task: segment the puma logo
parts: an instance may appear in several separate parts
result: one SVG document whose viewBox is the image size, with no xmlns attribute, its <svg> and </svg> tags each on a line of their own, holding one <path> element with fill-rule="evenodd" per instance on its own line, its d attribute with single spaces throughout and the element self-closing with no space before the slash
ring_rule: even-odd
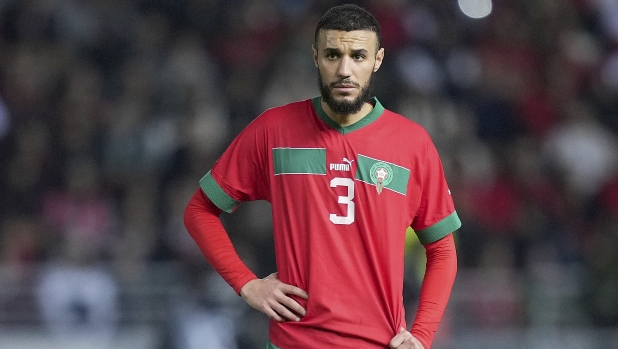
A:
<svg viewBox="0 0 618 349">
<path fill-rule="evenodd" d="M 331 163 L 330 166 L 330 170 L 345 171 L 351 171 L 352 162 L 355 160 L 350 160 L 345 157 L 341 161 L 346 163 L 339 163 L 341 164 L 335 163 Z"/>
</svg>

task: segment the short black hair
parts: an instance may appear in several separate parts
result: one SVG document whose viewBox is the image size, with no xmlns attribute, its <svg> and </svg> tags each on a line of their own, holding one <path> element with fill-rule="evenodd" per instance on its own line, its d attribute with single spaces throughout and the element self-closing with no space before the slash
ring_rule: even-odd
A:
<svg viewBox="0 0 618 349">
<path fill-rule="evenodd" d="M 320 30 L 336 30 L 340 31 L 369 30 L 376 33 L 377 39 L 377 45 L 376 52 L 380 47 L 381 37 L 379 24 L 374 16 L 369 12 L 360 6 L 353 4 L 345 4 L 330 8 L 320 19 L 316 27 L 314 40 L 316 49 L 317 49 L 317 43 Z"/>
</svg>

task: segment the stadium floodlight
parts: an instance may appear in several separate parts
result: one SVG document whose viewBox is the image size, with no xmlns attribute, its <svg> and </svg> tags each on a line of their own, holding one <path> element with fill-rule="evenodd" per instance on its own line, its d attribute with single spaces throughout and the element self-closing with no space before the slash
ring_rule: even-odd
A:
<svg viewBox="0 0 618 349">
<path fill-rule="evenodd" d="M 465 15 L 471 18 L 475 18 L 476 19 L 485 17 L 491 13 L 492 9 L 492 0 L 458 0 L 458 3 L 461 10 Z"/>
</svg>

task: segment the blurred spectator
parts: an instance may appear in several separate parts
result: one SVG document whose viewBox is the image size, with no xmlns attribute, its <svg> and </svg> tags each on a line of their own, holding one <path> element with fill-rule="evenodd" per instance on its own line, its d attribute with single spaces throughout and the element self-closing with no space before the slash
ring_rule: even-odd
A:
<svg viewBox="0 0 618 349">
<path fill-rule="evenodd" d="M 44 193 L 41 214 L 49 229 L 46 233 L 49 241 L 48 259 L 41 268 L 36 287 L 36 295 L 45 325 L 52 333 L 61 336 L 77 332 L 90 333 L 111 340 L 116 328 L 118 291 L 116 282 L 110 270 L 102 265 L 107 246 L 111 241 L 115 218 L 111 203 L 102 192 L 98 166 L 90 159 L 73 159 L 66 170 L 64 186 Z"/>
<path fill-rule="evenodd" d="M 117 329 L 118 301 L 118 293 L 117 284 L 108 270 L 95 266 L 89 266 L 68 264 L 64 263 L 50 264 L 43 268 L 36 290 L 38 301 L 46 328 L 56 335 L 60 337 L 77 333 L 85 333 L 98 338 L 102 338 L 110 344 Z M 66 254 L 80 254 L 83 241 L 68 242 Z"/>
<path fill-rule="evenodd" d="M 583 103 L 572 102 L 565 107 L 565 120 L 549 134 L 544 147 L 545 156 L 548 162 L 555 170 L 559 176 L 564 176 L 569 192 L 584 202 L 598 193 L 602 185 L 615 173 L 618 162 L 618 143 L 615 136 L 598 122 L 591 107 Z"/>
</svg>

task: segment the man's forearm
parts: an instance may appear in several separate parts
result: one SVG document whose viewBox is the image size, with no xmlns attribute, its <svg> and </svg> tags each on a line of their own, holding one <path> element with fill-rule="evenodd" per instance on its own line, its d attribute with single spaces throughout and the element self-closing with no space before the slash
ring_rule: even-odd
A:
<svg viewBox="0 0 618 349">
<path fill-rule="evenodd" d="M 451 293 L 457 270 L 457 258 L 453 236 L 451 234 L 438 241 L 425 245 L 427 260 L 426 271 L 421 288 L 419 304 L 416 318 L 412 327 L 411 332 L 423 345 L 427 349 L 431 348 L 435 333 L 442 318 Z"/>
<path fill-rule="evenodd" d="M 213 204 L 199 188 L 189 202 L 185 210 L 184 217 L 185 226 L 188 231 L 208 261 L 213 267 L 234 290 L 238 294 L 240 294 L 240 289 L 249 281 L 257 278 L 242 261 L 235 250 L 229 237 L 219 218 L 222 211 Z"/>
</svg>

